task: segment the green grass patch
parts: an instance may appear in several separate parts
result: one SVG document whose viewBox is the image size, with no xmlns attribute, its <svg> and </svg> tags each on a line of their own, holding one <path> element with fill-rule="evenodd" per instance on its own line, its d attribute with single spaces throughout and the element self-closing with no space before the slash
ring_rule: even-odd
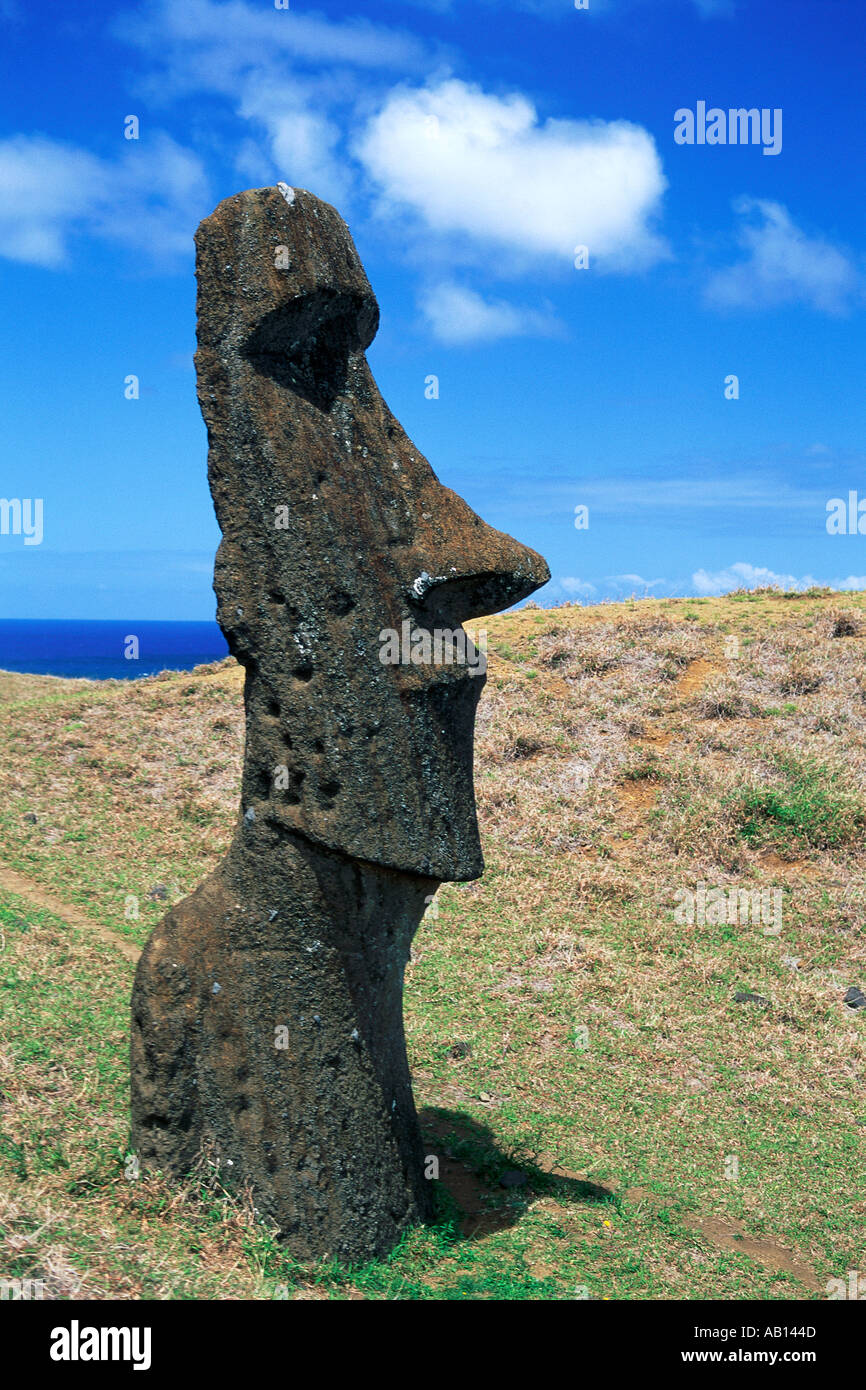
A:
<svg viewBox="0 0 866 1390">
<path fill-rule="evenodd" d="M 774 788 L 746 787 L 735 792 L 730 800 L 739 823 L 739 835 L 751 844 L 791 850 L 828 849 L 850 845 L 862 837 L 866 818 L 863 805 L 847 784 L 847 780 L 839 770 L 791 755 L 776 753 L 772 761 L 784 778 L 784 785 Z"/>
</svg>

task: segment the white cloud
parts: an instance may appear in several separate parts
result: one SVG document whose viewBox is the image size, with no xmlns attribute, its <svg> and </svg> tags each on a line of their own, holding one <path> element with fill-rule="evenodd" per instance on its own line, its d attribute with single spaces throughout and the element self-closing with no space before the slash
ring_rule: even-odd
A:
<svg viewBox="0 0 866 1390">
<path fill-rule="evenodd" d="M 774 587 L 786 590 L 804 590 L 819 583 L 810 575 L 800 578 L 790 574 L 781 574 L 764 567 L 757 567 L 745 562 L 737 562 L 725 569 L 713 572 L 700 569 L 692 575 L 692 584 L 700 595 L 717 595 L 739 589 Z"/>
<path fill-rule="evenodd" d="M 280 176 L 293 186 L 308 188 L 319 196 L 338 205 L 345 205 L 349 197 L 351 178 L 345 158 L 340 154 L 341 132 L 339 126 L 318 108 L 314 97 L 296 84 L 251 82 L 240 101 L 239 113 L 244 119 L 258 121 L 267 133 L 271 167 L 266 177 Z"/>
<path fill-rule="evenodd" d="M 663 579 L 647 580 L 638 574 L 621 574 L 598 579 L 596 583 L 575 577 L 559 577 L 553 580 L 545 592 L 546 597 L 557 597 L 582 598 L 590 601 L 600 597 L 616 600 L 636 594 L 642 596 L 655 589 L 671 589 L 670 581 Z"/>
<path fill-rule="evenodd" d="M 693 574 L 692 581 L 697 592 L 703 595 L 718 595 L 738 589 L 748 589 L 774 587 L 790 591 L 803 591 L 813 587 L 828 587 L 835 591 L 866 591 L 866 575 L 826 580 L 820 580 L 809 574 L 799 577 L 791 574 L 779 573 L 764 567 L 757 567 L 745 562 L 737 562 L 725 569 L 713 572 L 702 569 Z"/>
<path fill-rule="evenodd" d="M 238 0 L 156 0 L 114 21 L 114 33 L 143 50 L 151 65 L 139 88 L 153 104 L 205 92 L 229 101 L 245 127 L 234 150 L 234 166 L 245 179 L 262 183 L 283 178 L 326 198 L 355 218 L 360 162 L 379 211 L 390 216 L 391 230 L 416 262 L 424 254 L 430 279 L 430 251 L 448 259 L 447 279 L 457 264 L 478 264 L 506 274 L 535 267 L 540 258 L 570 269 L 576 245 L 588 245 L 593 267 L 627 270 L 644 268 L 669 252 L 651 225 L 666 185 L 655 143 L 644 128 L 624 121 L 541 120 L 525 95 L 495 96 L 454 78 L 430 80 L 428 87 L 389 86 L 397 73 L 404 84 L 443 67 L 443 46 L 395 27 L 364 20 L 340 20 Z M 476 339 L 521 331 L 550 332 L 546 316 L 520 314 L 504 301 L 468 303 L 452 301 L 453 330 L 438 316 L 435 321 L 456 341 L 473 320 Z M 435 125 L 438 139 L 427 138 Z"/>
<path fill-rule="evenodd" d="M 461 346 L 515 336 L 557 336 L 563 328 L 551 311 L 519 307 L 503 300 L 486 300 L 476 292 L 447 282 L 431 288 L 421 295 L 421 307 L 438 340 L 449 345 Z"/>
<path fill-rule="evenodd" d="M 687 596 L 690 592 L 703 597 L 715 597 L 741 589 L 776 588 L 785 591 L 802 592 L 814 587 L 826 587 L 839 592 L 866 592 L 866 575 L 821 580 L 810 574 L 799 576 L 744 562 L 737 562 L 717 571 L 697 570 L 691 577 L 691 586 L 685 578 L 675 580 L 661 579 L 647 580 L 638 574 L 621 574 L 599 578 L 594 582 L 574 577 L 557 577 L 544 589 L 545 601 L 561 598 L 582 599 L 592 602 L 604 599 L 618 601 L 633 594 L 640 596 Z"/>
<path fill-rule="evenodd" d="M 153 63 L 150 73 L 138 83 L 140 91 L 155 106 L 189 94 L 209 93 L 230 101 L 249 132 L 237 145 L 234 164 L 241 176 L 260 183 L 285 179 L 339 205 L 345 211 L 357 173 L 345 151 L 345 132 L 353 127 L 356 102 L 373 100 L 388 72 L 405 74 L 430 70 L 430 47 L 401 30 L 360 19 L 333 21 L 318 15 L 237 0 L 218 3 L 213 0 L 156 0 L 141 11 L 122 15 L 113 24 L 117 36 L 141 49 Z"/>
<path fill-rule="evenodd" d="M 66 254 L 65 235 L 70 222 L 83 216 L 106 195 L 106 179 L 104 167 L 98 159 L 84 151 L 39 135 L 16 135 L 0 142 L 0 254 L 9 259 L 45 266 L 56 266 L 64 261 Z"/>
<path fill-rule="evenodd" d="M 714 273 L 706 287 L 705 298 L 715 308 L 764 308 L 799 302 L 829 314 L 844 312 L 858 288 L 858 275 L 849 257 L 824 238 L 808 235 L 796 226 L 786 208 L 773 201 L 743 198 L 734 205 L 742 220 L 736 239 L 747 254 L 744 261 Z"/>
<path fill-rule="evenodd" d="M 660 587 L 667 587 L 668 581 L 664 579 L 647 580 L 638 574 L 627 573 L 608 577 L 606 582 L 613 588 L 620 590 L 627 590 L 631 592 L 641 588 L 647 590 Z"/>
<path fill-rule="evenodd" d="M 218 3 L 214 0 L 158 0 L 140 10 L 120 15 L 112 25 L 117 36 L 158 57 L 176 88 L 194 90 L 207 86 L 219 90 L 235 86 L 240 71 L 284 64 L 287 57 L 305 64 L 341 64 L 370 69 L 416 70 L 424 63 L 425 47 L 413 36 L 363 18 L 337 22 L 293 8 L 286 10 L 234 0 Z"/>
<path fill-rule="evenodd" d="M 152 260 L 168 260 L 193 254 L 193 236 L 199 221 L 212 210 L 209 186 L 200 158 L 162 132 L 155 132 L 145 140 L 128 144 L 120 160 L 108 167 L 108 194 L 94 212 L 93 225 L 97 234 L 133 247 Z"/>
<path fill-rule="evenodd" d="M 207 212 L 208 190 L 200 160 L 165 134 L 156 131 L 147 142 L 129 142 L 115 161 L 101 159 L 79 148 L 38 135 L 17 135 L 0 142 L 0 256 L 46 267 L 58 267 L 66 261 L 70 236 L 83 230 L 104 239 L 133 245 L 152 261 L 191 252 L 196 222 Z"/>
<path fill-rule="evenodd" d="M 553 587 L 573 597 L 593 597 L 597 592 L 597 587 L 590 582 L 582 581 L 576 577 L 562 577 L 554 581 Z"/>
<path fill-rule="evenodd" d="M 650 227 L 666 184 L 653 138 L 642 128 L 624 121 L 539 120 L 532 102 L 521 93 L 499 98 L 453 77 L 422 89 L 396 88 L 356 141 L 356 152 L 378 190 L 381 213 L 407 212 L 425 229 L 445 237 L 469 239 L 478 247 L 571 264 L 575 245 L 588 245 L 591 259 L 615 269 L 641 269 L 666 253 L 663 244 Z"/>
</svg>

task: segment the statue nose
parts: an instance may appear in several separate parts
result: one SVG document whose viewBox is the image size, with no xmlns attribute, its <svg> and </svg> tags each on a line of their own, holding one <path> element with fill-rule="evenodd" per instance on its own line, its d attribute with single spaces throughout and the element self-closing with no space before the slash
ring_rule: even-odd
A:
<svg viewBox="0 0 866 1390">
<path fill-rule="evenodd" d="M 436 498 L 422 508 L 423 530 L 417 533 L 413 552 L 419 559 L 417 572 L 407 587 L 406 597 L 411 607 L 457 624 L 501 611 L 520 601 L 549 581 L 550 573 L 546 562 L 540 554 L 487 524 L 457 495 L 435 482 Z"/>
</svg>

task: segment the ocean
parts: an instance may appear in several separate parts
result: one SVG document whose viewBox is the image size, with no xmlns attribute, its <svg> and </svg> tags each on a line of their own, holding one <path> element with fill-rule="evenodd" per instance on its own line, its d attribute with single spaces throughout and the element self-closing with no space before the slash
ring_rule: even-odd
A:
<svg viewBox="0 0 866 1390">
<path fill-rule="evenodd" d="M 216 622 L 185 622 L 89 620 L 7 620 L 0 620 L 0 669 L 23 673 L 96 679 L 134 679 L 166 670 L 190 670 L 196 665 L 220 660 L 228 655 L 228 647 Z"/>
</svg>

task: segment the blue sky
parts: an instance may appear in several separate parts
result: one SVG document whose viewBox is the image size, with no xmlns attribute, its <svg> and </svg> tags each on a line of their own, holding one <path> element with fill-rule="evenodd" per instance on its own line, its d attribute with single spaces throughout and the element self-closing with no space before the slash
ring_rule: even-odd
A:
<svg viewBox="0 0 866 1390">
<path fill-rule="evenodd" d="M 866 536 L 827 534 L 827 501 L 866 488 L 862 97 L 866 39 L 859 0 L 599 0 L 578 11 L 571 0 L 392 0 L 275 9 L 273 0 L 157 0 L 153 3 L 45 7 L 0 0 L 4 68 L 0 100 L 0 272 L 4 284 L 0 355 L 4 401 L 0 497 L 44 500 L 43 541 L 0 533 L 0 617 L 210 618 L 216 528 L 205 478 L 206 440 L 194 393 L 194 227 L 226 195 L 283 179 L 335 202 L 349 223 L 382 308 L 382 329 L 368 354 L 385 398 L 437 472 L 488 520 L 546 554 L 554 578 L 538 602 L 594 601 L 633 593 L 714 593 L 764 582 L 866 588 Z M 677 144 L 675 112 L 708 108 L 782 111 L 782 149 L 772 155 L 759 144 Z M 139 377 L 140 399 L 124 399 L 125 378 Z M 138 116 L 139 139 L 124 139 L 126 116 Z M 739 377 L 739 399 L 725 399 L 728 376 Z M 576 270 L 574 250 L 587 246 L 590 265 Z M 587 529 L 573 526 L 579 505 L 590 509 Z M 429 376 L 439 378 L 438 400 L 424 394 Z"/>
</svg>

